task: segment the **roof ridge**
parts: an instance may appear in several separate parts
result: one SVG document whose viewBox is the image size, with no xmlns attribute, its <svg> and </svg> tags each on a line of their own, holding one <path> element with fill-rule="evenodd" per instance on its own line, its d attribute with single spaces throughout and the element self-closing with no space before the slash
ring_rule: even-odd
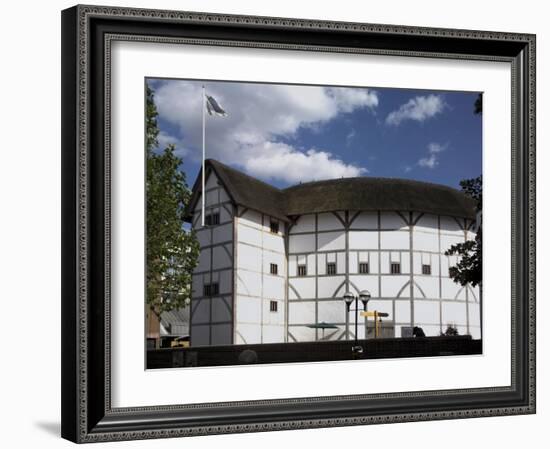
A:
<svg viewBox="0 0 550 449">
<path fill-rule="evenodd" d="M 364 176 L 348 178 L 340 178 L 307 182 L 281 189 L 230 166 L 213 159 L 207 159 L 206 163 L 224 184 L 228 194 L 234 203 L 253 209 L 283 220 L 288 220 L 290 216 L 311 213 L 320 213 L 330 211 L 347 209 L 352 210 L 416 210 L 420 212 L 471 218 L 474 216 L 474 200 L 458 189 L 445 185 L 411 179 L 392 177 L 384 177 Z M 193 199 L 197 201 L 200 182 L 198 177 L 194 186 Z"/>
<path fill-rule="evenodd" d="M 280 190 L 286 192 L 293 189 L 315 185 L 319 185 L 352 181 L 359 181 L 363 180 L 376 181 L 394 181 L 404 183 L 402 182 L 413 184 L 430 186 L 434 186 L 438 188 L 443 188 L 462 193 L 462 191 L 456 188 L 443 184 L 426 181 L 395 177 L 386 177 L 364 176 L 357 177 L 348 177 L 327 179 L 316 181 L 310 181 L 290 186 Z"/>
<path fill-rule="evenodd" d="M 235 168 L 225 164 L 215 159 L 206 159 L 205 162 L 211 164 L 215 166 L 217 165 L 226 170 L 231 171 L 241 176 L 246 177 L 255 182 L 260 183 L 272 189 L 282 193 L 284 192 L 284 189 L 280 189 L 277 187 L 262 180 L 252 176 L 248 174 L 243 171 L 238 170 Z"/>
</svg>

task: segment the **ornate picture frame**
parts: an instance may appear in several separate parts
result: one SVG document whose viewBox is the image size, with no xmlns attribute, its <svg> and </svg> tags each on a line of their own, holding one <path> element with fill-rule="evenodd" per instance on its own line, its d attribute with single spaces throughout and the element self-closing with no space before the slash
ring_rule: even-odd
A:
<svg viewBox="0 0 550 449">
<path fill-rule="evenodd" d="M 293 429 L 535 413 L 535 35 L 524 34 L 274 18 L 79 5 L 62 12 L 62 437 L 78 443 Z M 187 44 L 262 49 L 291 50 L 473 61 L 497 61 L 509 64 L 511 72 L 511 235 L 511 324 L 510 385 L 473 388 L 308 397 L 127 407 L 113 407 L 111 335 L 113 324 L 111 318 L 111 180 L 111 45 L 119 41 L 153 43 L 157 45 Z"/>
</svg>

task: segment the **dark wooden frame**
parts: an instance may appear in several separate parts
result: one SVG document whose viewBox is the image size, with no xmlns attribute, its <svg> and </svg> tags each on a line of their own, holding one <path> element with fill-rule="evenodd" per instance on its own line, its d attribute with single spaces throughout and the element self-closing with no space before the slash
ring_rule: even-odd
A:
<svg viewBox="0 0 550 449">
<path fill-rule="evenodd" d="M 76 442 L 104 441 L 380 423 L 535 413 L 535 35 L 523 34 L 334 22 L 89 6 L 76 6 L 62 12 L 62 405 L 62 436 Z M 116 409 L 110 405 L 110 200 L 109 105 L 105 101 L 110 85 L 110 42 L 117 39 L 233 46 L 320 51 L 502 61 L 510 62 L 512 70 L 512 346 L 511 385 L 506 387 L 291 399 Z"/>
</svg>

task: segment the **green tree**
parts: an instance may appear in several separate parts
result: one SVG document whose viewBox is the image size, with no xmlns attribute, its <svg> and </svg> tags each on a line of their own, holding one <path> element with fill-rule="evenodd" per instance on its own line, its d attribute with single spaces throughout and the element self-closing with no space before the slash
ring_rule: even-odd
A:
<svg viewBox="0 0 550 449">
<path fill-rule="evenodd" d="M 453 245 L 444 253 L 447 255 L 460 255 L 458 263 L 449 269 L 449 273 L 454 282 L 459 283 L 463 286 L 469 284 L 476 286 L 482 284 L 482 227 L 480 222 L 476 233 L 475 239 Z M 482 194 L 482 176 L 472 179 L 462 180 L 460 184 L 463 192 L 476 201 L 476 209 L 478 220 L 481 220 Z"/>
<path fill-rule="evenodd" d="M 194 232 L 185 230 L 183 225 L 185 209 L 189 202 L 191 194 L 186 182 L 185 173 L 180 170 L 182 160 L 174 154 L 175 148 L 173 144 L 159 152 L 157 148 L 159 131 L 157 119 L 158 113 L 154 100 L 154 92 L 147 85 L 146 122 L 147 177 L 146 182 L 147 211 L 146 215 L 147 251 L 147 302 L 150 311 L 154 313 L 159 320 L 163 312 L 187 306 L 190 301 L 192 272 L 198 263 L 199 246 Z"/>
</svg>

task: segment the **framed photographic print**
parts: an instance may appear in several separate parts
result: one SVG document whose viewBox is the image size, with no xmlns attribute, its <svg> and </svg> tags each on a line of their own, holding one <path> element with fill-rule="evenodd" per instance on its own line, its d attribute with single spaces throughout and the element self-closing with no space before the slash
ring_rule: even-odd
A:
<svg viewBox="0 0 550 449">
<path fill-rule="evenodd" d="M 62 436 L 76 442 L 104 441 L 535 413 L 535 35 L 91 6 L 76 6 L 62 12 L 62 184 L 63 188 L 62 371 Z"/>
</svg>

